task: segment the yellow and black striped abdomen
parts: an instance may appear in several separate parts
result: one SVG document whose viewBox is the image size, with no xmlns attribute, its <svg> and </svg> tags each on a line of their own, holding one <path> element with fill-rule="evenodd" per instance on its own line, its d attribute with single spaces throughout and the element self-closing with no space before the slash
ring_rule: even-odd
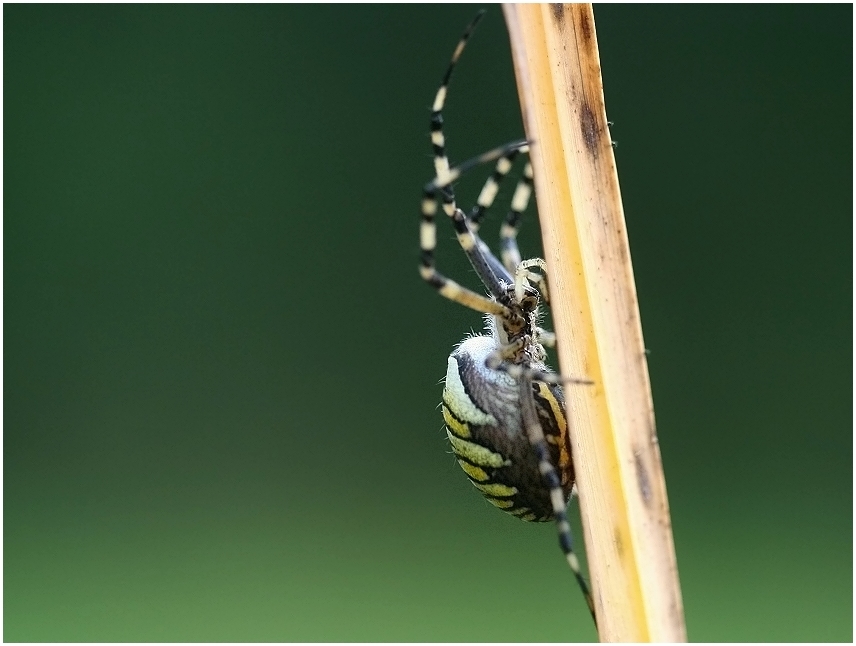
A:
<svg viewBox="0 0 856 646">
<path fill-rule="evenodd" d="M 450 356 L 442 407 L 449 441 L 459 464 L 475 487 L 494 505 L 524 520 L 547 521 L 555 518 L 549 491 L 538 468 L 538 461 L 524 430 L 517 382 L 507 374 L 487 368 L 483 362 L 495 343 L 492 338 L 482 336 L 469 338 Z M 552 460 L 557 469 L 565 497 L 569 498 L 574 479 L 561 386 L 536 381 L 532 383 L 534 401 Z"/>
</svg>

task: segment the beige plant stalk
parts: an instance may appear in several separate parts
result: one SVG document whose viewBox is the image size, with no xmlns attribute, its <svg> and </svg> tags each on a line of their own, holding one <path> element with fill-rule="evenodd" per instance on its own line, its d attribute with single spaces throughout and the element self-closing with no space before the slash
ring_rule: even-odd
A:
<svg viewBox="0 0 856 646">
<path fill-rule="evenodd" d="M 527 136 L 531 140 L 537 203 L 541 221 L 553 317 L 559 341 L 558 351 L 563 374 L 593 379 L 595 386 L 566 387 L 584 534 L 601 641 L 685 641 L 686 635 L 664 476 L 657 441 L 648 370 L 616 167 L 606 119 L 592 5 L 510 5 L 504 5 Z"/>
</svg>

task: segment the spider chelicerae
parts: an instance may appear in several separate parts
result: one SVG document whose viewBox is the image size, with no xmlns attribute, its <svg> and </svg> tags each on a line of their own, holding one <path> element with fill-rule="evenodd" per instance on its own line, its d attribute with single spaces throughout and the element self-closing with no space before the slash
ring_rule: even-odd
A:
<svg viewBox="0 0 856 646">
<path fill-rule="evenodd" d="M 562 382 L 591 383 L 585 380 L 563 378 L 545 366 L 545 346 L 555 346 L 555 335 L 538 326 L 540 300 L 549 301 L 544 276 L 530 269 L 546 270 L 543 259 L 521 260 L 516 240 L 521 214 L 527 207 L 533 188 L 532 166 L 528 161 L 514 193 L 510 209 L 500 229 L 501 261 L 478 236 L 478 228 L 517 156 L 529 152 L 528 141 L 519 141 L 491 150 L 452 169 L 446 151 L 442 114 L 451 76 L 469 38 L 484 12 L 480 12 L 465 30 L 453 54 L 435 98 L 431 116 L 431 141 L 433 146 L 435 178 L 424 187 L 420 235 L 421 257 L 420 276 L 443 296 L 486 315 L 487 334 L 470 336 L 457 346 L 448 359 L 442 407 L 448 437 L 455 456 L 473 485 L 495 506 L 526 521 L 556 521 L 560 546 L 594 616 L 593 600 L 575 553 L 566 508 L 574 489 L 574 474 Z M 441 275 L 435 268 L 436 218 L 438 202 L 453 224 L 459 243 L 489 295 L 481 295 Z M 453 184 L 465 171 L 477 165 L 496 161 L 495 169 L 483 187 L 473 210 L 467 215 L 457 206 Z"/>
</svg>

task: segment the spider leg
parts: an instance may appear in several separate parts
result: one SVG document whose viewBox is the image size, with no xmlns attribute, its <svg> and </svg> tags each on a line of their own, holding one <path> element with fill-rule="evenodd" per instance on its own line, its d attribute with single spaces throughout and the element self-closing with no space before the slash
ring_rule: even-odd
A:
<svg viewBox="0 0 856 646">
<path fill-rule="evenodd" d="M 556 470 L 551 461 L 546 439 L 540 424 L 532 392 L 532 379 L 524 375 L 519 382 L 521 411 L 526 434 L 538 460 L 540 473 L 550 493 L 550 497 L 559 537 L 559 543 L 571 570 L 585 598 L 592 616 L 596 623 L 593 599 L 587 582 L 583 576 L 578 559 L 573 548 L 572 534 L 566 511 L 567 502 Z"/>
<path fill-rule="evenodd" d="M 502 260 L 509 272 L 514 272 L 522 259 L 517 244 L 517 236 L 519 229 L 522 212 L 527 208 L 533 189 L 533 172 L 531 162 L 527 162 L 524 171 L 524 175 L 518 183 L 512 199 L 511 207 L 500 229 L 500 240 Z M 544 294 L 546 299 L 546 290 Z"/>
<path fill-rule="evenodd" d="M 426 193 L 422 202 L 422 216 L 420 232 L 421 260 L 419 268 L 421 277 L 443 296 L 448 299 L 480 312 L 503 316 L 509 316 L 509 309 L 492 299 L 477 293 L 444 276 L 436 270 L 434 252 L 436 245 L 436 227 L 435 218 L 437 204 L 435 196 Z M 478 271 L 476 263 L 481 260 L 484 267 L 490 269 L 490 265 L 479 252 L 478 239 L 468 228 L 464 214 L 457 208 L 452 216 L 458 236 L 458 240 Z"/>
<path fill-rule="evenodd" d="M 507 272 L 499 273 L 502 267 L 471 229 L 463 212 L 457 208 L 452 183 L 461 172 L 472 165 L 493 160 L 509 152 L 508 147 L 489 152 L 465 163 L 453 171 L 450 167 L 446 149 L 442 113 L 448 91 L 450 78 L 472 32 L 485 12 L 481 10 L 465 30 L 452 56 L 434 100 L 431 117 L 431 139 L 434 155 L 435 179 L 426 186 L 423 191 L 420 237 L 421 253 L 420 275 L 443 296 L 478 311 L 503 316 L 509 315 L 509 310 L 495 301 L 466 288 L 439 273 L 435 268 L 436 226 L 435 220 L 438 194 L 442 202 L 444 212 L 453 222 L 459 242 L 477 273 L 492 295 L 496 298 L 504 292 L 502 279 L 507 278 Z"/>
<path fill-rule="evenodd" d="M 531 163 L 527 161 L 523 176 L 516 186 L 510 209 L 500 230 L 500 244 L 502 261 L 507 271 L 513 272 L 522 259 L 516 241 L 522 212 L 527 208 L 533 189 L 533 172 Z M 514 160 L 519 152 L 529 153 L 528 147 L 513 150 L 499 159 L 493 172 L 484 185 L 478 197 L 476 206 L 472 210 L 469 216 L 472 230 L 477 231 L 486 212 L 494 202 L 501 183 L 510 171 Z"/>
<path fill-rule="evenodd" d="M 424 186 L 424 190 L 433 194 L 441 188 L 446 188 L 450 193 L 448 200 L 453 204 L 455 200 L 452 183 L 474 167 L 497 160 L 497 166 L 501 165 L 503 159 L 512 158 L 519 153 L 527 153 L 529 149 L 529 141 L 522 139 L 499 146 L 467 160 L 448 170 L 446 177 L 443 181 L 437 176 Z M 486 209 L 491 205 L 487 204 Z M 490 183 L 491 177 L 487 182 Z M 477 226 L 472 228 L 476 230 Z"/>
<path fill-rule="evenodd" d="M 524 149 L 513 149 L 499 159 L 491 175 L 485 183 L 477 199 L 477 203 L 470 212 L 469 219 L 474 230 L 477 230 L 483 217 L 494 201 L 498 192 L 500 185 L 511 169 L 514 161 L 517 156 L 521 151 L 528 151 L 528 148 Z"/>
<path fill-rule="evenodd" d="M 551 504 L 556 523 L 560 546 L 572 572 L 585 598 L 596 624 L 593 600 L 588 584 L 582 574 L 578 558 L 574 552 L 571 528 L 566 511 L 567 503 L 557 471 L 550 457 L 546 439 L 540 423 L 533 395 L 533 382 L 561 383 L 568 380 L 548 371 L 530 368 L 506 361 L 532 341 L 521 338 L 494 350 L 485 361 L 487 367 L 505 372 L 516 379 L 519 385 L 519 397 L 524 428 L 530 444 L 537 457 L 539 471 L 549 492 Z M 574 379 L 578 383 L 592 383 L 587 381 Z"/>
<path fill-rule="evenodd" d="M 548 293 L 544 276 L 528 271 L 530 267 L 538 267 L 546 271 L 547 268 L 545 260 L 538 258 L 535 258 L 519 262 L 516 266 L 514 274 L 515 295 L 519 303 L 522 300 L 525 289 L 529 286 L 530 279 L 537 284 L 538 289 L 545 301 L 549 304 Z"/>
<path fill-rule="evenodd" d="M 572 377 L 566 377 L 543 368 L 531 368 L 524 365 L 509 362 L 508 359 L 512 358 L 516 352 L 532 342 L 528 337 L 521 337 L 515 341 L 500 347 L 489 355 L 485 361 L 485 365 L 489 368 L 506 373 L 516 379 L 523 379 L 531 381 L 541 381 L 546 383 L 559 385 L 566 384 L 591 385 L 595 382 L 588 379 Z M 541 329 L 541 333 L 553 334 Z"/>
<path fill-rule="evenodd" d="M 422 220 L 423 237 L 430 243 L 437 236 L 432 232 L 436 210 L 434 203 L 439 197 L 443 200 L 444 208 L 455 225 L 459 241 L 482 280 L 496 297 L 503 291 L 499 283 L 511 284 L 513 279 L 502 263 L 497 259 L 487 245 L 477 234 L 478 224 L 467 218 L 469 233 L 465 230 L 460 215 L 455 213 L 457 208 L 451 183 L 472 168 L 498 159 L 497 166 L 507 170 L 510 166 L 508 161 L 521 152 L 527 152 L 529 143 L 525 140 L 519 140 L 493 149 L 470 159 L 449 170 L 446 180 L 442 182 L 436 177 L 423 187 Z M 427 248 L 423 245 L 423 255 Z"/>
<path fill-rule="evenodd" d="M 443 185 L 448 185 L 453 181 L 449 178 L 450 168 L 445 146 L 445 139 L 442 127 L 443 123 L 442 111 L 445 104 L 449 84 L 452 74 L 472 32 L 484 15 L 485 11 L 481 10 L 466 28 L 457 45 L 439 87 L 432 107 L 431 122 L 431 138 L 434 154 L 435 173 L 439 183 Z M 447 210 L 447 215 L 452 216 L 451 212 Z M 451 193 L 452 202 L 455 196 Z"/>
</svg>

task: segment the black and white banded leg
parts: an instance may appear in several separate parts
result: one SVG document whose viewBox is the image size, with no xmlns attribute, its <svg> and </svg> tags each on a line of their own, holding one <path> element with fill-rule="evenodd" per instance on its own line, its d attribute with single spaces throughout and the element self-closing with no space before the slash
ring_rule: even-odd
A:
<svg viewBox="0 0 856 646">
<path fill-rule="evenodd" d="M 523 421 L 528 439 L 537 457 L 539 470 L 550 493 L 550 499 L 559 537 L 559 544 L 568 564 L 582 591 L 591 614 L 596 623 L 594 604 L 590 589 L 581 571 L 579 560 L 574 551 L 571 527 L 566 513 L 567 502 L 559 478 L 550 458 L 546 439 L 538 419 L 538 413 L 535 407 L 535 400 L 531 397 L 533 382 L 528 376 L 522 376 L 519 381 L 521 394 L 520 398 Z"/>
</svg>

